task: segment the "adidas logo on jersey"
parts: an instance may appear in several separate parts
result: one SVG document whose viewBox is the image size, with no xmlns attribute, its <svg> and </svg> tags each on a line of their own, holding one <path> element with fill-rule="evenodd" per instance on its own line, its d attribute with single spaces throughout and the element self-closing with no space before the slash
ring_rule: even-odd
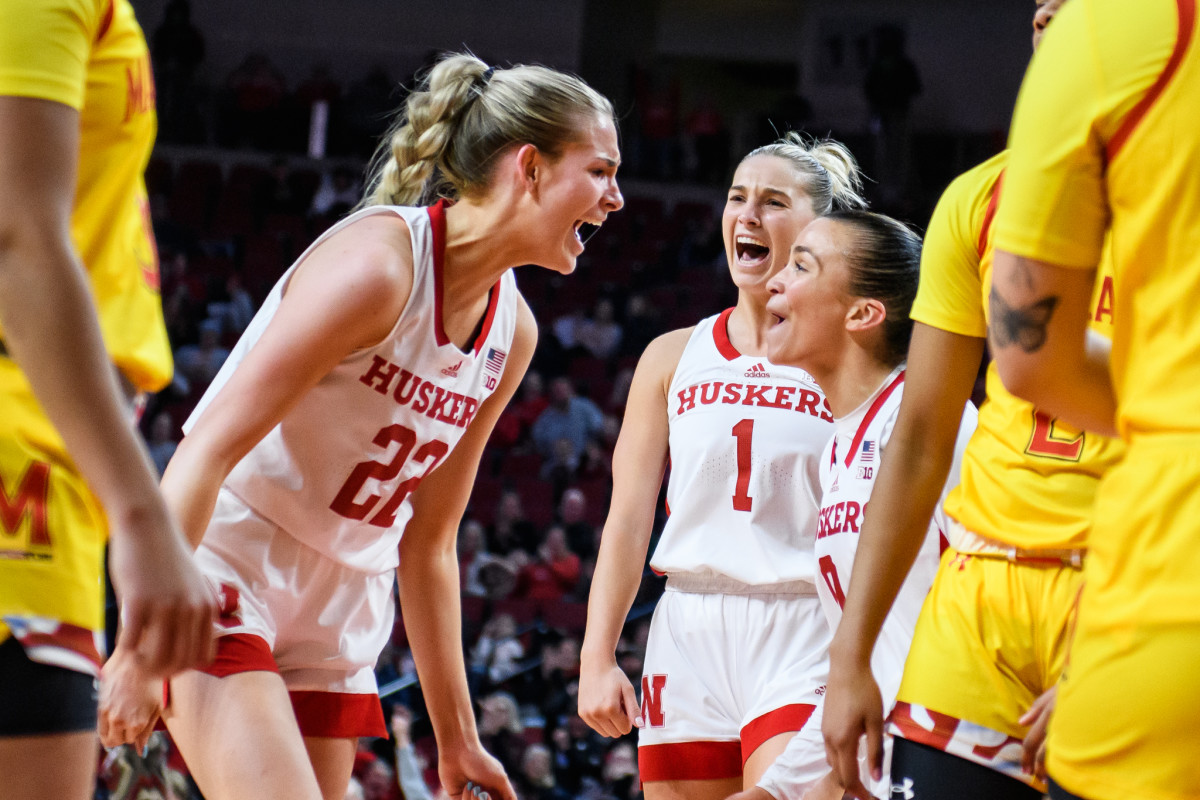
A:
<svg viewBox="0 0 1200 800">
<path fill-rule="evenodd" d="M 463 362 L 461 360 L 451 366 L 441 370 L 441 374 L 451 377 L 458 377 L 458 372 Z"/>
<path fill-rule="evenodd" d="M 762 362 L 759 362 L 754 365 L 746 372 L 744 374 L 745 377 L 754 378 L 769 378 L 770 374 L 766 371 Z"/>
</svg>

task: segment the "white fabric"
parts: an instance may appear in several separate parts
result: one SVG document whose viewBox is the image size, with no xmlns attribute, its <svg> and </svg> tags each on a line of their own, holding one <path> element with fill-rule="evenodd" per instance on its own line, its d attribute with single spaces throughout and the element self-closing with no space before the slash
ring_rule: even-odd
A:
<svg viewBox="0 0 1200 800">
<path fill-rule="evenodd" d="M 394 605 L 392 599 L 393 573 L 368 574 L 332 562 L 257 513 L 229 491 L 221 489 L 208 533 L 196 553 L 197 564 L 209 580 L 238 591 L 237 625 L 217 625 L 216 634 L 252 634 L 266 640 L 289 691 L 318 691 L 334 693 L 371 694 L 378 692 L 373 668 L 393 629 Z"/>
<path fill-rule="evenodd" d="M 643 688 L 648 680 L 658 694 L 656 707 L 661 713 L 661 726 L 643 698 L 639 746 L 704 741 L 739 741 L 744 727 L 763 715 L 794 703 L 816 706 L 803 730 L 816 732 L 809 738 L 814 752 L 824 764 L 824 746 L 820 736 L 820 708 L 828 673 L 827 651 L 831 635 L 815 595 L 759 593 L 747 594 L 678 591 L 669 583 L 653 614 L 645 658 Z"/>
<path fill-rule="evenodd" d="M 295 407 L 233 468 L 224 485 L 256 511 L 300 541 L 342 565 L 369 572 L 387 571 L 398 565 L 398 543 L 412 510 L 406 491 L 436 466 L 460 439 L 473 414 L 497 386 L 516 330 L 517 288 L 511 270 L 501 278 L 495 312 L 480 348 L 463 352 L 450 342 L 438 342 L 440 304 L 431 208 L 375 207 L 357 213 L 330 230 L 301 256 L 275 286 L 183 429 L 188 433 L 269 325 L 294 269 L 322 239 L 368 214 L 394 213 L 406 220 L 413 244 L 414 271 L 411 295 L 392 332 L 378 345 L 351 353 L 315 386 L 300 397 Z M 396 508 L 388 508 L 389 500 L 401 500 Z"/>
<path fill-rule="evenodd" d="M 671 470 L 667 494 L 670 516 L 650 564 L 656 571 L 670 575 L 723 576 L 750 587 L 815 580 L 813 545 L 819 492 L 818 471 L 820 452 L 834 429 L 824 396 L 809 374 L 797 368 L 774 365 L 765 358 L 739 355 L 730 346 L 725 328 L 727 312 L 697 324 L 671 381 L 669 397 Z M 739 474 L 746 483 L 739 492 Z"/>
</svg>

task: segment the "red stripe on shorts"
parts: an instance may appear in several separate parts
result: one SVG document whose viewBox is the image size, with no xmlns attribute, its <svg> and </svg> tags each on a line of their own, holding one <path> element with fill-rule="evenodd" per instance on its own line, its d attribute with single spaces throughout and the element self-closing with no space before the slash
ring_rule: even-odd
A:
<svg viewBox="0 0 1200 800">
<path fill-rule="evenodd" d="M 796 732 L 803 729 L 815 709 L 814 704 L 790 704 L 769 712 L 753 720 L 741 729 L 741 756 L 743 765 L 762 744 L 779 734 Z"/>
<path fill-rule="evenodd" d="M 244 672 L 259 671 L 280 672 L 266 641 L 260 637 L 252 634 L 239 633 L 222 636 L 217 639 L 217 654 L 213 662 L 199 671 L 217 677 L 223 677 Z"/>
<path fill-rule="evenodd" d="M 742 775 L 741 746 L 738 741 L 700 741 L 649 745 L 643 745 L 638 748 L 639 773 L 641 782 L 677 780 L 709 780 L 738 778 Z"/>
<path fill-rule="evenodd" d="M 315 691 L 290 691 L 290 697 L 301 733 L 305 736 L 340 738 L 363 737 L 384 737 L 388 735 L 378 694 L 356 694 Z"/>
</svg>

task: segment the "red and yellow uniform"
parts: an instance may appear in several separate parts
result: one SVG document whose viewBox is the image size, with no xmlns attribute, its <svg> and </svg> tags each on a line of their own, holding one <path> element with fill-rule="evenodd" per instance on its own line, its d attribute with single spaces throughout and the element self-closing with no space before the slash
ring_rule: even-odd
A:
<svg viewBox="0 0 1200 800">
<path fill-rule="evenodd" d="M 128 0 L 0 0 L 0 95 L 38 98 L 67 105 L 79 111 L 80 145 L 71 229 L 73 243 L 86 269 L 108 353 L 129 384 L 138 391 L 158 390 L 171 380 L 172 362 L 162 314 L 157 259 L 143 177 L 155 134 L 154 91 L 147 47 Z M 104 516 L 14 361 L 0 357 L 0 642 L 12 633 L 23 641 L 30 658 L 88 672 L 98 666 L 103 630 L 102 555 L 107 530 Z"/>
<path fill-rule="evenodd" d="M 1020 770 L 1020 741 L 1028 730 L 1018 722 L 1036 698 L 1056 681 L 1065 660 L 1068 625 L 1081 581 L 1080 565 L 1070 560 L 1084 549 L 1100 479 L 1120 454 L 1120 442 L 1071 429 L 1006 391 L 991 363 L 977 428 L 964 453 L 961 481 L 946 500 L 946 511 L 955 524 L 948 549 L 917 627 L 891 724 L 892 732 L 986 765 L 1043 788 Z M 993 257 L 993 222 L 1000 196 L 1007 193 L 1005 169 L 1009 156 L 1005 151 L 959 177 L 947 188 L 936 209 L 924 244 L 920 289 L 912 311 L 913 320 L 962 336 L 986 338 Z M 1105 272 L 1096 283 L 1092 328 L 1111 337 L 1114 295 L 1113 275 Z"/>
<path fill-rule="evenodd" d="M 1192 667 L 1200 658 L 1200 394 L 1200 320 L 1192 307 L 1200 292 L 1200 96 L 1200 61 L 1195 0 L 1143 0 L 1135 10 L 1120 0 L 1076 0 L 1061 11 L 1032 64 L 1016 109 L 1007 192 L 997 219 L 997 246 L 1016 255 L 1064 267 L 1094 269 L 1107 236 L 1118 286 L 1111 366 L 1126 457 L 1104 478 L 1099 491 L 1075 639 L 1051 727 L 1048 765 L 1051 776 L 1068 791 L 1090 798 L 1195 798 L 1200 784 L 1200 681 Z"/>
</svg>

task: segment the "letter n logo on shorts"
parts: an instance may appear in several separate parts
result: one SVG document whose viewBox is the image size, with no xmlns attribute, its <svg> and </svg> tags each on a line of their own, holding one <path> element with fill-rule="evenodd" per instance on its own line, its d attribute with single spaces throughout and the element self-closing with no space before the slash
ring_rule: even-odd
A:
<svg viewBox="0 0 1200 800">
<path fill-rule="evenodd" d="M 668 677 L 664 674 L 642 676 L 642 689 L 641 712 L 643 724 L 649 727 L 663 727 L 665 723 L 665 716 L 662 709 L 662 695 Z"/>
</svg>

